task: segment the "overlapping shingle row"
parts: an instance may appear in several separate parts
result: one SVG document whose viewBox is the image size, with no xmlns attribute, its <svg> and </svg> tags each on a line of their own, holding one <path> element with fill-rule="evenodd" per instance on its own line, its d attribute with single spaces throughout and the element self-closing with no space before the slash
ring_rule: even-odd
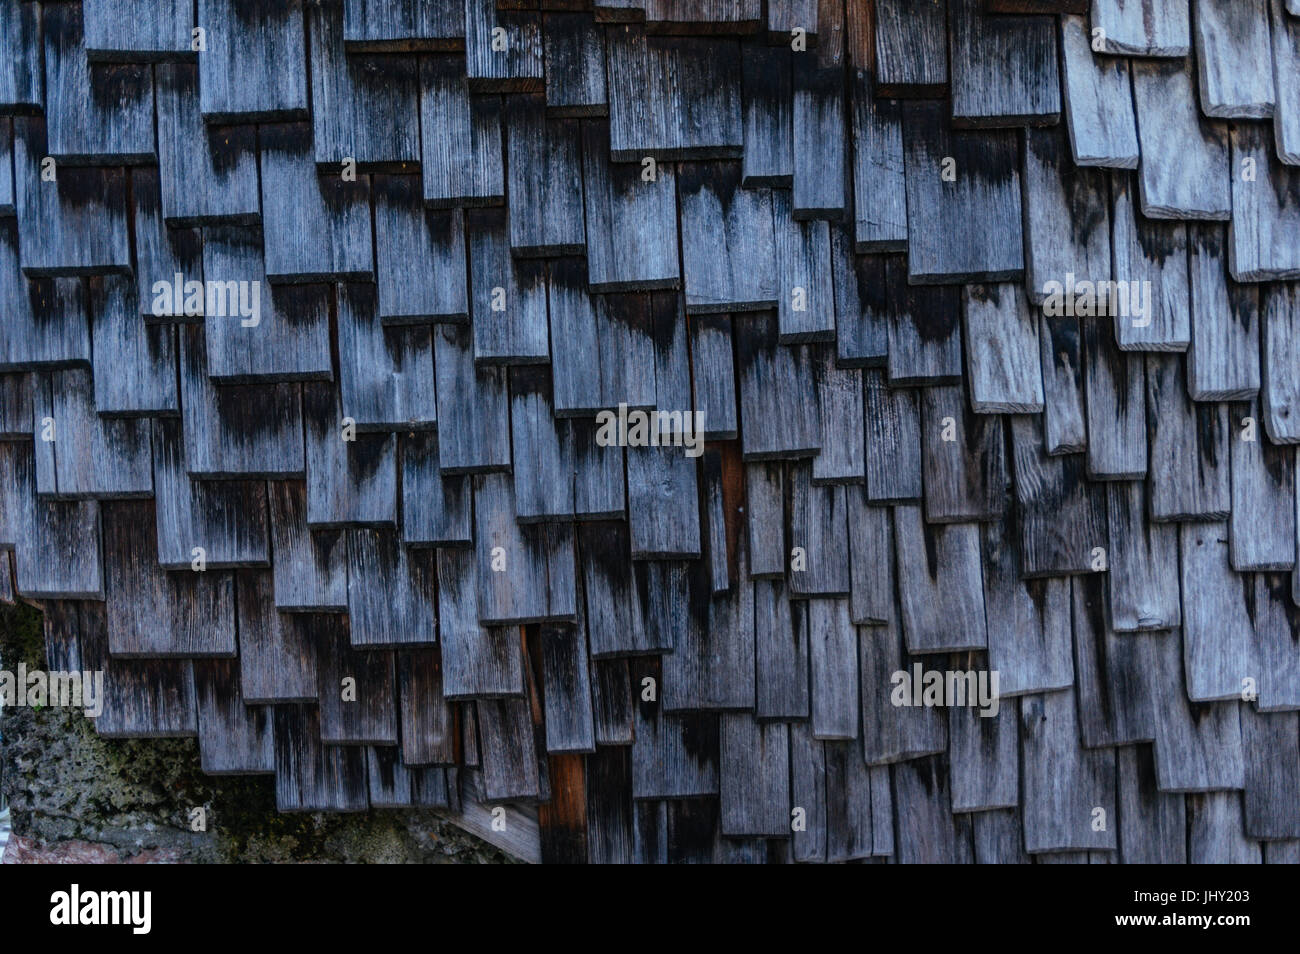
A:
<svg viewBox="0 0 1300 954">
<path fill-rule="evenodd" d="M 0 596 L 43 606 L 51 668 L 105 669 L 108 698 L 96 728 L 110 736 L 197 735 L 206 771 L 273 774 L 283 811 L 438 805 L 495 838 L 485 805 L 514 804 L 512 849 L 561 861 L 1300 861 L 1300 573 L 1296 572 L 1300 398 L 1300 14 L 1293 0 L 790 0 L 566 2 L 169 2 L 0 2 L 0 577 Z M 978 705 L 927 706 L 924 672 L 971 672 Z M 664 440 L 644 447 L 632 421 L 646 410 L 665 415 Z"/>
</svg>

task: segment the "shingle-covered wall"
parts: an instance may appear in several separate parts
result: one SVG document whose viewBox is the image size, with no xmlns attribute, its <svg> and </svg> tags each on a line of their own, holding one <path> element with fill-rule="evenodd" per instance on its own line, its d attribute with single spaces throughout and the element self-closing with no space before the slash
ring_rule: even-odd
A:
<svg viewBox="0 0 1300 954">
<path fill-rule="evenodd" d="M 284 813 L 436 806 L 512 839 L 523 857 L 602 861 L 1288 861 L 1300 856 L 1300 633 L 1296 457 L 1300 426 L 1300 20 L 1295 0 L 363 0 L 1 1 L 0 162 L 0 330 L 0 595 L 41 603 L 51 665 L 106 673 L 102 737 L 196 737 L 205 772 L 271 775 Z"/>
</svg>

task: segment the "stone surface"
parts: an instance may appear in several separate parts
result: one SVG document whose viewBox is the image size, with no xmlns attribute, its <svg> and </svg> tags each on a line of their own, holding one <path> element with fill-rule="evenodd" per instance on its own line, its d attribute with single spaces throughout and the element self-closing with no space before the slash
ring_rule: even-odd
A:
<svg viewBox="0 0 1300 954">
<path fill-rule="evenodd" d="M 4 863 L 162 863 L 241 862 L 508 863 L 508 857 L 431 811 L 371 811 L 360 815 L 277 814 L 271 776 L 210 777 L 201 772 L 195 740 L 111 740 L 100 738 L 80 711 L 7 707 L 0 711 L 0 784 L 10 807 L 13 833 L 4 854 Z M 39 614 L 27 608 L 0 606 L 0 667 L 44 665 Z M 188 815 L 197 805 L 206 809 L 207 831 L 191 832 Z"/>
</svg>

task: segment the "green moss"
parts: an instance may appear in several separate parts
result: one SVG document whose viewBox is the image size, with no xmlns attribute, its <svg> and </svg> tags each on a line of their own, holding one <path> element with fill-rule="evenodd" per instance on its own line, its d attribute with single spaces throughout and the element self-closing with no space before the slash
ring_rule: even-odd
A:
<svg viewBox="0 0 1300 954">
<path fill-rule="evenodd" d="M 270 776 L 209 776 L 202 773 L 196 739 L 109 740 L 96 735 L 92 722 L 76 710 L 6 707 L 0 717 L 0 764 L 16 832 L 48 843 L 71 839 L 106 843 L 126 855 L 159 848 L 193 862 L 504 862 L 508 857 L 429 811 L 376 811 L 354 814 L 306 813 L 283 814 L 276 812 L 274 779 Z M 40 614 L 27 607 L 0 607 L 0 658 L 7 668 L 23 661 L 30 667 L 44 666 L 44 645 Z M 207 831 L 191 832 L 190 811 L 200 805 L 206 809 Z"/>
</svg>

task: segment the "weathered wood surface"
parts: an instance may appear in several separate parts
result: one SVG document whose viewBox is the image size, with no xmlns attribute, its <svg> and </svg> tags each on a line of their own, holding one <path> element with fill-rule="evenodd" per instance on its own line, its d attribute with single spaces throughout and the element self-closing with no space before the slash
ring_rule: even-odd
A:
<svg viewBox="0 0 1300 954">
<path fill-rule="evenodd" d="M 432 808 L 530 860 L 687 863 L 1295 861 L 1300 681 L 1297 323 L 1297 12 L 1288 0 L 1151 4 L 1133 0 L 653 2 L 328 0 L 265 11 L 245 0 L 155 4 L 90 1 L 0 5 L 0 315 L 0 600 L 41 604 L 50 666 L 105 671 L 104 735 L 193 737 L 208 772 L 273 774 L 284 811 Z M 929 669 L 977 692 L 943 707 L 900 691 Z M 654 415 L 621 436 L 603 414 L 619 408 Z M 997 699 L 980 704 L 978 675 L 998 672 Z M 240 281 L 260 320 L 240 324 Z"/>
<path fill-rule="evenodd" d="M 1092 50 L 1088 19 L 1082 16 L 1064 15 L 1060 19 L 1064 109 L 1074 160 L 1079 165 L 1129 169 L 1137 167 L 1140 157 L 1131 93 L 1129 64 L 1125 58 L 1095 56 Z"/>
<path fill-rule="evenodd" d="M 918 97 L 943 96 L 948 84 L 947 0 L 925 0 L 917 5 L 902 0 L 880 0 L 875 5 L 875 63 L 880 95 Z"/>
<path fill-rule="evenodd" d="M 952 284 L 968 281 L 1004 281 L 1020 279 L 1024 269 L 1017 145 L 1011 132 L 978 133 L 950 131 L 938 103 L 905 105 L 903 121 L 909 245 L 909 278 L 913 283 Z M 951 166 L 955 179 L 944 179 L 946 166 Z"/>
<path fill-rule="evenodd" d="M 1179 162 L 1146 161 L 1140 165 L 1139 181 L 1143 212 L 1147 217 L 1204 220 L 1225 220 L 1230 217 L 1231 203 L 1229 194 L 1228 139 L 1225 127 L 1204 118 L 1198 107 L 1189 66 L 1181 61 L 1133 61 L 1132 75 L 1140 144 L 1143 156 L 1177 155 Z"/>
<path fill-rule="evenodd" d="M 1024 125 L 1054 125 L 1059 119 L 1061 108 L 1055 24 L 1048 16 L 1001 17 L 985 15 L 982 0 L 949 0 L 949 42 L 953 124 L 976 127 L 994 127 Z"/>
<path fill-rule="evenodd" d="M 1153 0 L 1092 0 L 1091 21 L 1093 28 L 1103 29 L 1102 47 L 1105 53 L 1128 56 L 1183 57 L 1190 53 L 1191 46 L 1189 0 L 1174 0 L 1164 3 Z"/>
<path fill-rule="evenodd" d="M 208 55 L 200 56 L 200 109 L 208 122 L 257 122 L 307 118 L 308 100 L 304 11 L 301 0 L 293 0 L 270 11 L 249 0 L 199 0 L 197 19 L 207 30 Z"/>
<path fill-rule="evenodd" d="M 1206 115 L 1219 118 L 1246 119 L 1265 119 L 1272 116 L 1275 98 L 1272 70 L 1243 68 L 1246 64 L 1267 62 L 1271 54 L 1268 0 L 1245 0 L 1241 3 L 1222 0 L 1199 0 L 1195 5 L 1194 27 L 1196 44 L 1200 102 Z"/>
</svg>

